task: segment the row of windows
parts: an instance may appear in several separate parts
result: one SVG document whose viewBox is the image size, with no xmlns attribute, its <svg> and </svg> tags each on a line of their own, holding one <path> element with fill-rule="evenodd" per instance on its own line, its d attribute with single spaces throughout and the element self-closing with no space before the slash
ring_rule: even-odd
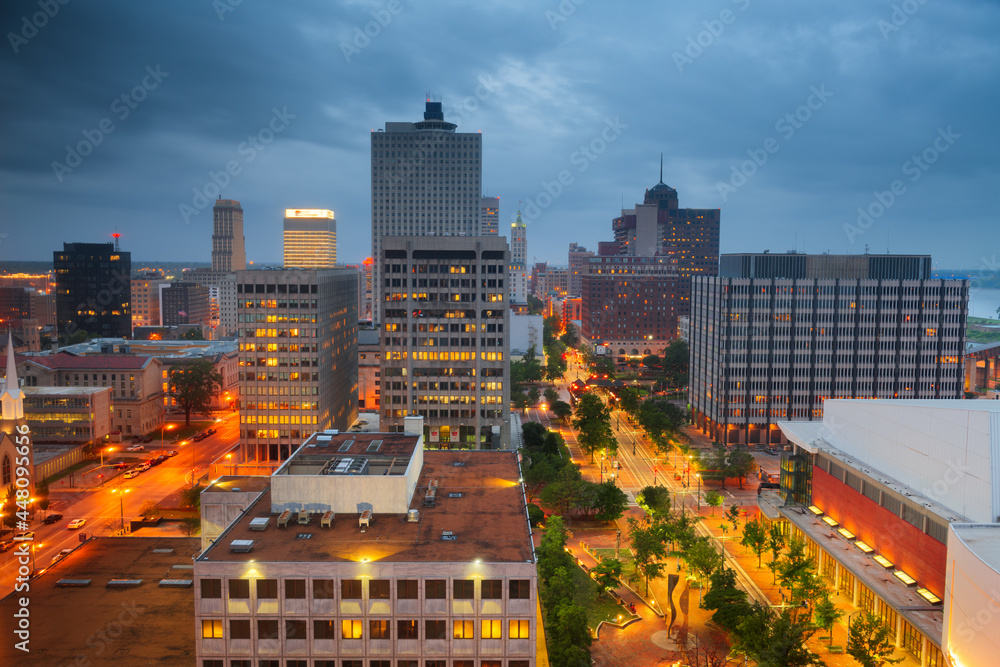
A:
<svg viewBox="0 0 1000 667">
<path fill-rule="evenodd" d="M 314 640 L 365 639 L 365 622 L 360 619 L 314 619 L 312 623 Z M 479 639 L 504 639 L 504 619 L 480 619 Z M 280 619 L 270 619 L 256 618 L 257 640 L 280 639 Z M 392 640 L 392 622 L 388 620 L 369 620 L 367 638 L 375 640 Z M 421 639 L 419 631 L 420 625 L 418 620 L 396 620 L 396 640 Z M 444 620 L 425 620 L 424 625 L 424 640 L 443 640 L 448 638 L 447 633 L 448 622 Z M 530 621 L 526 619 L 509 619 L 507 623 L 506 639 L 530 639 Z M 223 619 L 205 619 L 201 621 L 202 639 L 226 639 Z M 248 619 L 229 619 L 229 639 L 252 639 L 252 621 Z M 476 639 L 476 622 L 472 620 L 453 620 L 451 638 L 456 639 Z M 298 639 L 307 640 L 307 620 L 285 620 L 284 621 L 284 640 Z"/>
<path fill-rule="evenodd" d="M 334 599 L 337 579 L 312 579 L 313 599 Z M 363 599 L 363 581 L 359 579 L 341 579 L 340 584 L 341 599 Z M 396 599 L 418 599 L 419 579 L 401 579 L 396 581 Z M 368 599 L 390 599 L 392 580 L 377 579 L 368 581 Z M 229 579 L 228 589 L 229 599 L 249 599 L 251 587 L 249 579 Z M 306 599 L 306 579 L 285 579 L 284 584 L 285 599 Z M 446 599 L 447 580 L 424 580 L 424 599 Z M 453 599 L 475 599 L 476 580 L 453 580 Z M 481 580 L 481 599 L 503 599 L 503 579 L 491 580 Z M 508 599 L 528 599 L 530 595 L 530 580 L 512 579 L 508 581 Z M 256 579 L 257 599 L 278 598 L 278 579 Z M 201 598 L 222 598 L 222 579 L 200 579 Z"/>
</svg>

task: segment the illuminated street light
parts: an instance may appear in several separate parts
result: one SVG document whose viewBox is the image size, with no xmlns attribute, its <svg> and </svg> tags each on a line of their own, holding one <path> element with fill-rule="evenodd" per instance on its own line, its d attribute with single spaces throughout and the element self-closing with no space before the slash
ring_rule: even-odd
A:
<svg viewBox="0 0 1000 667">
<path fill-rule="evenodd" d="M 161 426 L 161 430 L 160 449 L 162 452 L 164 440 L 164 430 L 168 431 L 172 430 L 176 428 L 176 424 L 171 424 L 167 425 L 165 419 Z"/>
<path fill-rule="evenodd" d="M 118 488 L 120 489 L 112 489 L 110 492 L 119 494 L 120 504 L 120 511 L 121 529 L 124 533 L 124 527 L 123 500 L 125 494 L 131 491 L 131 489 L 124 488 L 126 489 Z"/>
</svg>

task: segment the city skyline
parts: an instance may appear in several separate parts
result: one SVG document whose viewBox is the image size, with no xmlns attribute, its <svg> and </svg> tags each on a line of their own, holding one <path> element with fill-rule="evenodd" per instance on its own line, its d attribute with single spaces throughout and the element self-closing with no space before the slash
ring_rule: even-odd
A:
<svg viewBox="0 0 1000 667">
<path fill-rule="evenodd" d="M 520 204 L 532 238 L 529 258 L 563 264 L 568 241 L 591 247 L 610 237 L 608 220 L 657 179 L 659 154 L 664 153 L 663 181 L 681 193 L 680 207 L 725 208 L 720 251 L 884 252 L 927 252 L 931 240 L 939 267 L 974 269 L 993 260 L 993 249 L 961 242 L 991 229 L 990 184 L 996 181 L 991 103 L 997 96 L 994 34 L 1000 11 L 982 3 L 916 4 L 911 12 L 859 3 L 840 4 L 836 18 L 812 6 L 763 7 L 741 0 L 713 7 L 613 8 L 590 3 L 483 5 L 443 13 L 444 5 L 343 6 L 263 7 L 229 2 L 177 8 L 123 6 L 111 18 L 88 6 L 65 5 L 39 29 L 31 23 L 38 6 L 22 1 L 4 9 L 10 64 L 0 75 L 11 95 L 5 109 L 2 261 L 45 259 L 56 240 L 102 242 L 117 228 L 124 247 L 141 261 L 209 260 L 212 201 L 218 196 L 241 201 L 246 212 L 247 257 L 256 264 L 280 264 L 281 218 L 287 207 L 334 208 L 344 226 L 338 254 L 344 263 L 360 263 L 370 252 L 369 134 L 389 119 L 415 119 L 429 89 L 443 102 L 445 120 L 458 124 L 458 132 L 483 132 L 483 195 L 500 196 L 505 230 Z M 493 26 L 486 35 L 473 28 L 486 22 Z"/>
</svg>

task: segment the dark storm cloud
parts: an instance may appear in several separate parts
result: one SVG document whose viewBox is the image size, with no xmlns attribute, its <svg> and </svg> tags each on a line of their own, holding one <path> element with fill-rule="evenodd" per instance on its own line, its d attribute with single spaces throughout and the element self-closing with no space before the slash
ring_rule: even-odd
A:
<svg viewBox="0 0 1000 667">
<path fill-rule="evenodd" d="M 30 34 L 38 2 L 8 2 L 1 11 L 0 171 L 1 260 L 49 258 L 62 241 L 103 241 L 116 226 L 136 260 L 209 259 L 211 215 L 197 200 L 223 182 L 222 195 L 243 202 L 249 257 L 261 262 L 279 262 L 281 210 L 294 206 L 332 208 L 338 213 L 340 260 L 357 263 L 370 249 L 369 133 L 386 122 L 418 119 L 426 92 L 442 95 L 447 118 L 484 135 L 484 189 L 501 197 L 503 219 L 513 218 L 518 202 L 546 202 L 529 223 L 529 256 L 562 264 L 570 240 L 589 246 L 611 238 L 610 221 L 658 180 L 659 154 L 664 152 L 664 180 L 679 190 L 681 206 L 722 208 L 724 251 L 803 249 L 862 253 L 864 245 L 901 252 L 932 252 L 943 266 L 978 265 L 984 233 L 996 245 L 993 193 L 997 177 L 998 9 L 994 3 L 937 1 L 810 3 L 749 0 L 684 3 L 551 0 L 497 3 L 382 1 L 270 3 L 228 0 L 167 3 L 69 2 Z M 858 208 L 872 211 L 897 180 L 902 190 L 867 227 L 858 227 Z M 265 138 L 276 113 L 285 119 L 273 139 L 256 147 L 252 138 Z M 97 143 L 77 164 L 65 147 Z"/>
</svg>

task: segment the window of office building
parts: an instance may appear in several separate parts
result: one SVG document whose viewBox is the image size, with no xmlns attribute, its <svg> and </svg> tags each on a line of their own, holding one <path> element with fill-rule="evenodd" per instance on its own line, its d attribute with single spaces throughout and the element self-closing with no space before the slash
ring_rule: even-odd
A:
<svg viewBox="0 0 1000 667">
<path fill-rule="evenodd" d="M 331 619 L 325 620 L 313 620 L 314 630 L 314 638 L 318 640 L 323 639 L 329 640 L 336 639 L 336 621 Z"/>
<path fill-rule="evenodd" d="M 230 639 L 251 639 L 251 624 L 249 619 L 232 619 L 230 622 Z"/>
<path fill-rule="evenodd" d="M 369 583 L 369 599 L 390 599 L 390 580 L 371 580 Z"/>
<path fill-rule="evenodd" d="M 454 580 L 454 599 L 475 599 L 475 580 Z"/>
<path fill-rule="evenodd" d="M 259 599 L 276 599 L 278 596 L 278 581 L 275 579 L 258 579 L 256 583 L 257 597 Z"/>
<path fill-rule="evenodd" d="M 335 599 L 335 579 L 315 579 L 312 581 L 313 595 L 313 599 Z"/>
<path fill-rule="evenodd" d="M 502 619 L 481 619 L 481 639 L 502 639 Z"/>
<path fill-rule="evenodd" d="M 362 599 L 362 581 L 359 579 L 353 579 L 349 580 L 341 580 L 341 599 Z"/>
<path fill-rule="evenodd" d="M 425 599 L 446 599 L 446 580 L 427 580 L 425 583 Z"/>
<path fill-rule="evenodd" d="M 412 579 L 408 580 L 397 580 L 397 598 L 401 600 L 406 599 L 418 599 L 418 580 Z"/>
<path fill-rule="evenodd" d="M 530 638 L 530 621 L 525 619 L 526 620 L 509 620 L 509 639 L 526 639 Z"/>
<path fill-rule="evenodd" d="M 233 579 L 229 581 L 229 599 L 248 599 L 250 596 L 250 581 L 246 579 Z"/>
<path fill-rule="evenodd" d="M 285 581 L 285 599 L 304 599 L 306 595 L 305 579 L 291 579 Z"/>
<path fill-rule="evenodd" d="M 220 619 L 206 619 L 202 621 L 202 638 L 223 638 L 223 621 Z"/>
<path fill-rule="evenodd" d="M 453 628 L 453 639 L 474 639 L 474 621 L 470 620 L 455 620 Z"/>
<path fill-rule="evenodd" d="M 370 631 L 370 639 L 391 639 L 389 620 L 372 620 L 369 621 Z"/>
<path fill-rule="evenodd" d="M 208 598 L 221 598 L 222 592 L 221 579 L 202 579 L 200 584 L 201 592 L 201 596 L 203 599 Z"/>
<path fill-rule="evenodd" d="M 425 639 L 446 639 L 446 621 L 442 620 L 425 620 Z"/>
<path fill-rule="evenodd" d="M 399 620 L 397 623 L 397 629 L 398 639 L 418 639 L 418 621 L 414 620 Z"/>
<path fill-rule="evenodd" d="M 530 599 L 530 580 L 509 580 L 509 599 Z"/>
<path fill-rule="evenodd" d="M 484 599 L 502 599 L 502 580 L 483 580 L 481 584 L 481 597 Z"/>
<path fill-rule="evenodd" d="M 344 619 L 341 621 L 342 633 L 342 639 L 359 639 L 363 638 L 363 620 Z"/>
</svg>

